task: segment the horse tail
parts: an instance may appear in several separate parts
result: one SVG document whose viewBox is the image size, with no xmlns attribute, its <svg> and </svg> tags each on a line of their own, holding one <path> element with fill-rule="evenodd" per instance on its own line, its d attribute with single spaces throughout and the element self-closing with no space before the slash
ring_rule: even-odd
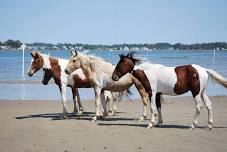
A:
<svg viewBox="0 0 227 152">
<path fill-rule="evenodd" d="M 209 69 L 206 69 L 207 73 L 211 76 L 211 78 L 221 85 L 225 87 L 226 89 L 227 87 L 227 79 L 224 78 L 224 77 L 213 70 Z"/>
<path fill-rule="evenodd" d="M 109 100 L 113 100 L 114 102 L 118 102 L 122 101 L 123 97 L 125 97 L 130 100 L 131 100 L 130 97 L 131 96 L 133 95 L 132 91 L 129 89 L 126 90 L 121 92 L 111 92 L 111 97 L 109 97 Z"/>
<path fill-rule="evenodd" d="M 129 87 L 126 92 L 128 97 L 133 95 L 133 93 L 130 89 Z"/>
</svg>

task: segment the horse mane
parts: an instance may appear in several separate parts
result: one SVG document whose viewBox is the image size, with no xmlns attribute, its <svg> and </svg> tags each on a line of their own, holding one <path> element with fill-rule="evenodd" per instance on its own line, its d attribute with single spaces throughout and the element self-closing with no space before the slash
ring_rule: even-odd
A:
<svg viewBox="0 0 227 152">
<path fill-rule="evenodd" d="M 102 68 L 102 65 L 111 66 L 113 66 L 113 64 L 109 62 L 108 62 L 104 59 L 100 57 L 97 57 L 93 55 L 87 55 L 87 56 L 89 60 L 88 61 L 89 67 L 90 65 L 91 70 L 95 72 L 95 71 L 99 71 L 99 70 L 103 71 L 104 73 L 105 70 L 108 70 L 106 69 L 105 68 L 104 71 L 103 70 L 103 69 L 101 69 L 100 70 L 100 65 Z"/>
<path fill-rule="evenodd" d="M 129 53 L 125 55 L 126 54 L 121 53 L 123 54 L 119 54 L 120 59 L 127 58 L 131 60 L 133 60 L 131 61 L 135 64 L 144 62 L 146 59 L 137 57 L 135 57 L 135 54 L 138 53 L 134 51 L 130 51 Z"/>
<path fill-rule="evenodd" d="M 109 62 L 108 62 L 104 59 L 103 58 L 92 55 L 88 55 L 84 53 L 80 52 L 80 54 L 84 57 L 86 57 L 89 63 L 94 66 L 95 65 L 100 65 L 102 63 L 109 64 L 113 66 L 113 64 Z"/>
</svg>

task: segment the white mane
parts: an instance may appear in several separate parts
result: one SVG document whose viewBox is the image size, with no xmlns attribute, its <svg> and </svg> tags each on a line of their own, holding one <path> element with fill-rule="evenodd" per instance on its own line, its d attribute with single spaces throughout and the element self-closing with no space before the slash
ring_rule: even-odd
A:
<svg viewBox="0 0 227 152">
<path fill-rule="evenodd" d="M 114 66 L 110 63 L 99 57 L 96 57 L 92 55 L 88 55 L 80 52 L 78 52 L 78 58 L 80 58 L 82 62 L 82 65 L 87 68 L 91 70 L 91 72 L 95 73 L 99 75 L 102 73 L 108 73 L 108 74 L 112 73 L 112 72 L 114 68 Z"/>
<path fill-rule="evenodd" d="M 86 60 L 92 64 L 99 64 L 103 63 L 112 65 L 113 67 L 113 64 L 108 62 L 102 58 L 101 57 L 97 57 L 93 55 L 88 55 L 81 52 L 78 52 L 78 54 L 85 58 L 86 59 L 88 59 Z"/>
</svg>

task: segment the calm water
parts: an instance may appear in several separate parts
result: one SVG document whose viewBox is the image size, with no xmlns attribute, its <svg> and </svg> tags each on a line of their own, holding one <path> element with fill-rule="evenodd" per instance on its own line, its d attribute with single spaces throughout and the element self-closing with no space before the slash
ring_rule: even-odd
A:
<svg viewBox="0 0 227 152">
<path fill-rule="evenodd" d="M 27 80 L 37 80 L 41 82 L 43 72 L 41 70 L 32 77 L 28 77 L 26 74 L 24 78 L 22 76 L 22 51 L 0 51 L 0 99 L 38 99 L 59 100 L 60 96 L 58 88 L 54 85 L 45 86 L 41 84 L 5 84 L 4 81 L 15 81 L 24 79 Z M 216 51 L 214 65 L 213 62 L 213 51 L 139 51 L 138 55 L 146 58 L 150 61 L 154 63 L 158 63 L 163 64 L 169 66 L 174 66 L 188 64 L 197 64 L 204 67 L 213 69 L 227 78 L 227 51 Z M 123 51 L 89 51 L 88 54 L 92 54 L 103 58 L 108 61 L 114 64 L 118 62 L 119 58 L 118 55 Z M 227 89 L 217 85 L 211 81 L 209 82 L 208 95 L 227 95 Z M 71 57 L 69 51 L 49 51 L 47 50 L 42 52 L 53 56 L 65 58 Z M 94 99 L 94 94 L 92 89 L 80 89 L 80 94 L 82 99 Z M 25 73 L 29 66 L 31 58 L 29 51 L 25 51 Z M 134 94 L 132 98 L 140 98 L 137 92 L 134 87 L 133 90 Z M 71 91 L 68 90 L 68 98 L 71 99 Z M 128 53 L 125 50 L 124 53 Z"/>
</svg>

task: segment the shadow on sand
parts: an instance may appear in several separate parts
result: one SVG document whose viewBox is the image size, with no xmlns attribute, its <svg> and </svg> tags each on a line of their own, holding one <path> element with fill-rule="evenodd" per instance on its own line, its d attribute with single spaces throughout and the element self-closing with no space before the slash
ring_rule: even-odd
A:
<svg viewBox="0 0 227 152">
<path fill-rule="evenodd" d="M 149 125 L 148 124 L 134 123 L 109 123 L 102 122 L 98 123 L 98 125 L 103 126 L 126 126 L 137 127 L 141 127 L 145 128 Z M 171 129 L 191 129 L 191 126 L 183 125 L 170 125 L 166 124 L 164 125 L 154 127 L 156 128 L 160 128 L 164 129 L 162 128 Z M 204 129 L 211 130 L 206 126 L 199 126 L 194 129 L 200 128 L 198 129 Z M 223 128 L 227 128 L 227 127 L 223 126 L 214 126 L 213 129 L 217 128 L 218 129 Z"/>
<path fill-rule="evenodd" d="M 37 114 L 24 116 L 14 117 L 17 119 L 22 119 L 37 118 L 48 118 L 54 120 L 64 120 L 73 119 L 88 118 L 84 120 L 92 119 L 90 118 L 95 115 L 94 114 L 93 112 L 85 112 L 81 115 L 76 115 L 68 113 L 66 118 L 63 117 L 62 113 L 53 113 Z"/>
<path fill-rule="evenodd" d="M 83 114 L 82 115 L 78 115 L 70 114 L 72 113 L 67 114 L 66 118 L 64 117 L 63 117 L 62 113 L 53 113 L 37 114 L 24 116 L 20 116 L 14 118 L 19 120 L 22 119 L 41 118 L 47 118 L 53 120 L 68 120 L 72 119 L 81 120 L 92 120 L 92 117 L 96 116 L 94 112 L 83 112 Z M 119 113 L 124 113 L 122 112 L 117 112 L 116 115 L 114 116 L 112 117 L 108 117 L 105 119 L 99 118 L 98 121 L 128 121 L 137 120 L 134 118 L 126 118 L 114 117 L 117 116 L 118 116 Z"/>
<path fill-rule="evenodd" d="M 36 114 L 34 115 L 20 116 L 14 118 L 20 120 L 24 119 L 41 118 L 47 118 L 55 121 L 58 120 L 69 120 L 73 119 L 78 120 L 87 120 L 91 121 L 93 116 L 96 114 L 93 112 L 85 112 L 81 115 L 78 115 L 68 114 L 66 118 L 64 118 L 62 117 L 62 113 L 54 113 Z M 124 126 L 139 127 L 146 128 L 148 124 L 148 121 L 142 122 L 138 122 L 136 118 L 125 118 L 113 116 L 114 117 L 109 117 L 104 120 L 105 119 L 99 119 L 96 123 L 100 126 Z M 169 125 L 168 124 L 164 124 L 164 125 L 154 127 L 156 128 L 160 128 L 177 129 L 189 129 L 192 127 L 185 125 L 177 125 L 173 124 Z M 195 128 L 203 129 L 207 129 L 207 126 L 199 126 Z M 227 128 L 226 126 L 215 126 L 212 128 Z M 123 122 L 117 123 L 115 122 L 117 121 L 121 121 Z M 119 112 L 117 113 L 122 113 L 120 112 Z"/>
<path fill-rule="evenodd" d="M 147 124 L 142 124 L 134 123 L 136 124 L 121 123 L 98 123 L 98 125 L 103 126 L 128 126 L 137 127 L 141 127 L 145 128 L 149 125 Z M 191 126 L 177 125 L 161 125 L 163 126 L 158 126 L 154 128 L 169 128 L 184 129 L 189 129 L 190 127 Z"/>
</svg>

